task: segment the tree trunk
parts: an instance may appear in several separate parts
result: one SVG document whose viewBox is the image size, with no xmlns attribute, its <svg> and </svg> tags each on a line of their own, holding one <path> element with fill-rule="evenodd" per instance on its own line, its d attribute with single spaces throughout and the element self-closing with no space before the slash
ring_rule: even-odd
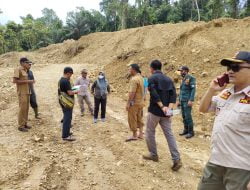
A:
<svg viewBox="0 0 250 190">
<path fill-rule="evenodd" d="M 122 7 L 122 11 L 120 12 L 122 12 L 121 21 L 121 29 L 126 29 L 127 27 L 127 23 L 128 9 L 128 0 L 122 0 L 121 3 Z"/>
<path fill-rule="evenodd" d="M 196 7 L 198 15 L 198 21 L 200 21 L 200 12 L 197 0 L 194 0 L 195 2 Z"/>
</svg>

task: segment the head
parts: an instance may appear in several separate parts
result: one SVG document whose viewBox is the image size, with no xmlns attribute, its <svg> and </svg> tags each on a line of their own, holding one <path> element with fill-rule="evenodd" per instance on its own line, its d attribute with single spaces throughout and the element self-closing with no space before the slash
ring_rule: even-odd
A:
<svg viewBox="0 0 250 190">
<path fill-rule="evenodd" d="M 70 79 L 73 74 L 73 69 L 70 67 L 65 67 L 64 70 L 64 77 L 68 79 Z"/>
<path fill-rule="evenodd" d="M 82 77 L 85 78 L 86 78 L 88 73 L 86 69 L 83 69 L 81 72 Z"/>
<path fill-rule="evenodd" d="M 20 65 L 26 69 L 28 69 L 26 70 L 30 69 L 31 66 L 29 65 L 33 63 L 25 57 L 22 57 L 20 60 Z"/>
<path fill-rule="evenodd" d="M 105 73 L 101 71 L 100 71 L 98 75 L 98 79 L 105 79 Z"/>
<path fill-rule="evenodd" d="M 186 66 L 181 66 L 179 70 L 178 68 L 178 70 L 183 78 L 184 77 L 189 73 L 189 68 Z"/>
<path fill-rule="evenodd" d="M 129 73 L 131 76 L 135 76 L 136 74 L 141 73 L 140 68 L 138 64 L 131 64 L 129 68 Z"/>
<path fill-rule="evenodd" d="M 150 71 L 152 75 L 155 71 L 161 71 L 162 67 L 162 63 L 158 60 L 153 60 L 150 64 Z"/>
<path fill-rule="evenodd" d="M 249 84 L 250 82 L 250 52 L 245 51 L 241 51 L 237 53 L 235 57 L 231 58 L 226 58 L 221 61 L 221 65 L 227 67 L 227 72 L 229 76 L 229 82 L 235 85 L 240 85 Z"/>
</svg>

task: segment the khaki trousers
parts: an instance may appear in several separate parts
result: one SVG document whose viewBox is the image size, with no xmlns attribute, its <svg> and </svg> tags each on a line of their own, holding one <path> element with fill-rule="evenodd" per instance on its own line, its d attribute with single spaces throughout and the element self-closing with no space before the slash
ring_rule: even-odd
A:
<svg viewBox="0 0 250 190">
<path fill-rule="evenodd" d="M 81 96 L 83 95 L 78 95 L 78 101 L 80 108 L 81 113 L 84 113 L 85 109 L 84 102 L 85 101 L 88 106 L 90 112 L 93 113 L 93 107 L 91 102 L 90 97 L 89 95 Z"/>
<path fill-rule="evenodd" d="M 27 125 L 28 118 L 29 106 L 29 101 L 30 95 L 20 95 L 18 96 L 19 102 L 19 107 L 18 122 L 19 127 L 25 127 L 23 126 Z"/>
<path fill-rule="evenodd" d="M 135 106 L 131 106 L 128 111 L 128 123 L 131 130 L 132 131 L 136 132 L 138 128 L 142 128 L 144 126 L 143 119 L 143 107 L 141 106 L 133 105 Z"/>
</svg>

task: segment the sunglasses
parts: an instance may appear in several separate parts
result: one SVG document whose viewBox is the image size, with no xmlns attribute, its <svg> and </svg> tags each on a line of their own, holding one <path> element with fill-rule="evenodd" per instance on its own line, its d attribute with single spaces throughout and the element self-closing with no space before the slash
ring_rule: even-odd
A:
<svg viewBox="0 0 250 190">
<path fill-rule="evenodd" d="M 250 69 L 250 67 L 244 66 L 240 66 L 240 64 L 231 64 L 227 65 L 227 71 L 233 70 L 231 71 L 235 72 L 239 72 L 242 68 L 246 68 Z"/>
</svg>

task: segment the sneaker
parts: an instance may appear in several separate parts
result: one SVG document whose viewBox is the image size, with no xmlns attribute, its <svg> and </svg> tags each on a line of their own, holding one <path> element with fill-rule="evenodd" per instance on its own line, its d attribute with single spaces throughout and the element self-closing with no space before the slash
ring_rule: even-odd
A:
<svg viewBox="0 0 250 190">
<path fill-rule="evenodd" d="M 182 166 L 182 164 L 181 160 L 176 160 L 176 162 L 175 160 L 171 169 L 174 171 L 178 171 Z"/>
<path fill-rule="evenodd" d="M 66 137 L 68 138 L 63 138 L 64 141 L 75 141 L 76 139 L 71 136 L 73 135 Z"/>
<path fill-rule="evenodd" d="M 186 138 L 187 139 L 192 138 L 194 135 L 194 133 L 189 133 L 185 136 Z"/>
<path fill-rule="evenodd" d="M 102 118 L 101 121 L 104 122 L 105 122 L 105 118 Z"/>
<path fill-rule="evenodd" d="M 94 123 L 97 123 L 97 119 L 94 119 Z"/>
<path fill-rule="evenodd" d="M 143 155 L 143 159 L 147 160 L 151 160 L 155 162 L 158 162 L 159 160 L 158 156 L 154 156 L 150 154 L 146 155 Z"/>
<path fill-rule="evenodd" d="M 24 128 L 29 129 L 31 129 L 33 127 L 26 125 L 25 124 Z"/>
<path fill-rule="evenodd" d="M 28 129 L 24 127 L 18 127 L 18 130 L 22 132 L 28 132 Z"/>
</svg>

